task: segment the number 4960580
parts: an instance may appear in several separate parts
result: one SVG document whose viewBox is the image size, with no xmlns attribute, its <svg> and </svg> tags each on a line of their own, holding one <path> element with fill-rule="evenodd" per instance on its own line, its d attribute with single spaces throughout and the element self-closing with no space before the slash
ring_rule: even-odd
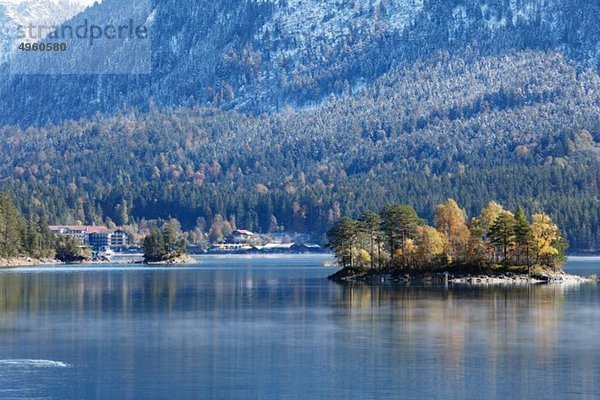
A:
<svg viewBox="0 0 600 400">
<path fill-rule="evenodd" d="M 58 52 L 59 51 L 67 51 L 67 43 L 33 43 L 23 42 L 18 46 L 19 50 L 24 51 L 38 51 L 42 52 L 47 51 L 49 52 L 54 51 Z"/>
</svg>

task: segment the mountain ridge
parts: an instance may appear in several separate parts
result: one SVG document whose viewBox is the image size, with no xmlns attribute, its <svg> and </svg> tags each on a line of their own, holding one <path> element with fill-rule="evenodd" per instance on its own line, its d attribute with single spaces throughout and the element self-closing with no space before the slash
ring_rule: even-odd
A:
<svg viewBox="0 0 600 400">
<path fill-rule="evenodd" d="M 159 107 L 200 104 L 255 113 L 268 112 L 317 104 L 332 94 L 339 95 L 373 81 L 394 68 L 402 68 L 418 61 L 427 62 L 440 51 L 470 59 L 529 49 L 560 51 L 585 69 L 599 69 L 600 62 L 600 31 L 592 16 L 600 14 L 600 5 L 590 0 L 533 0 L 493 2 L 485 0 L 422 1 L 412 0 L 374 1 L 367 4 L 349 0 L 309 1 L 264 1 L 232 0 L 215 3 L 206 1 L 176 0 L 153 0 L 145 12 L 149 16 L 152 44 L 152 75 L 15 76 L 6 78 L 0 86 L 0 122 L 28 125 L 101 113 L 113 113 L 126 105 L 148 110 L 149 102 Z M 126 16 L 129 2 L 106 1 L 85 11 L 109 18 L 116 11 Z M 33 88 L 39 89 L 40 99 L 26 95 Z M 48 94 L 57 94 L 61 101 L 54 106 Z M 13 99 L 15 90 L 23 95 Z"/>
</svg>

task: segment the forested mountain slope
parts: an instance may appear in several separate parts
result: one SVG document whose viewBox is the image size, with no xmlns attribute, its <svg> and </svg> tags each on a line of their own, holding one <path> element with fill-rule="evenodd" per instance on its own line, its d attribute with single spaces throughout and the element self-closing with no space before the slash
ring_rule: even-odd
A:
<svg viewBox="0 0 600 400">
<path fill-rule="evenodd" d="M 12 189 L 23 208 L 44 213 L 54 222 L 95 222 L 108 217 L 121 225 L 133 218 L 178 217 L 186 228 L 210 224 L 215 215 L 235 216 L 240 227 L 267 232 L 280 226 L 288 230 L 311 232 L 319 238 L 340 215 L 355 215 L 368 208 L 377 210 L 390 200 L 416 204 L 418 213 L 431 219 L 434 205 L 452 196 L 471 213 L 477 212 L 492 198 L 511 208 L 521 205 L 529 212 L 548 212 L 565 231 L 573 250 L 600 249 L 600 205 L 598 195 L 600 124 L 600 78 L 595 71 L 580 71 L 574 62 L 555 52 L 526 51 L 465 62 L 462 57 L 439 53 L 428 62 L 391 70 L 372 84 L 327 100 L 312 109 L 256 115 L 203 107 L 122 111 L 114 115 L 27 128 L 8 126 L 0 129 L 0 172 L 3 187 Z"/>
<path fill-rule="evenodd" d="M 114 113 L 126 105 L 144 110 L 152 103 L 158 107 L 199 104 L 254 113 L 317 104 L 331 94 L 352 93 L 394 69 L 409 67 L 417 60 L 427 64 L 440 50 L 471 63 L 482 56 L 498 56 L 514 50 L 556 50 L 578 63 L 578 68 L 598 70 L 600 63 L 600 28 L 597 22 L 600 6 L 596 0 L 377 0 L 364 1 L 348 0 L 153 0 L 148 2 L 127 0 L 104 0 L 73 20 L 89 18 L 112 20 L 114 16 L 142 15 L 151 33 L 152 73 L 148 75 L 5 75 L 0 78 L 0 123 L 37 124 L 92 115 L 96 112 Z M 76 42 L 75 57 L 90 46 L 84 41 Z M 118 60 L 124 51 L 116 45 L 108 59 Z"/>
</svg>

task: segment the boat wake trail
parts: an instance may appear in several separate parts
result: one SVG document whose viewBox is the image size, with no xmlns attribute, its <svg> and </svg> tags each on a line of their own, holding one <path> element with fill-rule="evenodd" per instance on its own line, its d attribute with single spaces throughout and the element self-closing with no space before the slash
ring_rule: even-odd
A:
<svg viewBox="0 0 600 400">
<path fill-rule="evenodd" d="M 59 361 L 46 360 L 24 359 L 8 359 L 6 360 L 0 360 L 0 366 L 26 367 L 29 368 L 68 368 L 72 365 Z"/>
</svg>

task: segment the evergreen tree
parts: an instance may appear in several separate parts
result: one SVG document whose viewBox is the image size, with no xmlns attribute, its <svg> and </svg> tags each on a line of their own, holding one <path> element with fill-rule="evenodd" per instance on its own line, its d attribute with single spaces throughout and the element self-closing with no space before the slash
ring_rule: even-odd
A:
<svg viewBox="0 0 600 400">
<path fill-rule="evenodd" d="M 381 233 L 380 229 L 381 225 L 381 217 L 376 213 L 372 211 L 366 211 L 359 219 L 358 223 L 360 231 L 368 238 L 370 249 L 371 268 L 374 268 L 375 264 L 375 260 L 377 260 L 377 266 L 379 269 L 380 256 L 381 258 L 380 249 L 380 243 Z"/>
<path fill-rule="evenodd" d="M 144 260 L 146 263 L 151 262 L 158 262 L 163 261 L 167 258 L 168 254 L 168 250 L 162 233 L 155 225 L 151 230 L 150 234 L 144 239 Z"/>
<path fill-rule="evenodd" d="M 514 243 L 515 237 L 515 220 L 512 214 L 508 212 L 502 212 L 496 219 L 489 231 L 490 242 L 494 245 L 500 248 L 502 255 L 502 261 L 506 263 L 509 261 L 508 254 Z"/>
<path fill-rule="evenodd" d="M 42 234 L 40 229 L 39 218 L 33 216 L 29 221 L 27 225 L 25 240 L 25 247 L 27 254 L 32 256 L 41 257 L 43 252 L 44 243 L 43 242 Z"/>
<path fill-rule="evenodd" d="M 514 228 L 515 240 L 517 247 L 517 262 L 519 263 L 524 261 L 527 265 L 530 265 L 530 252 L 533 239 L 530 224 L 522 208 L 518 206 L 515 216 L 515 223 Z"/>
<path fill-rule="evenodd" d="M 22 253 L 22 218 L 15 206 L 11 197 L 6 194 L 0 194 L 0 257 L 7 258 L 14 257 Z"/>
<path fill-rule="evenodd" d="M 175 219 L 170 218 L 164 225 L 162 231 L 165 246 L 168 252 L 168 257 L 175 257 L 183 255 L 187 253 L 187 245 L 185 239 L 181 230 L 181 226 L 179 222 Z"/>
<path fill-rule="evenodd" d="M 78 242 L 73 238 L 69 236 L 58 236 L 56 239 L 56 245 L 55 249 L 56 253 L 56 258 L 61 261 L 65 263 L 72 263 L 82 261 L 84 258 L 80 247 Z"/>
<path fill-rule="evenodd" d="M 41 256 L 51 258 L 55 256 L 55 235 L 51 231 L 49 227 L 46 219 L 40 218 L 38 221 L 37 231 L 40 235 L 41 241 Z"/>
<path fill-rule="evenodd" d="M 337 257 L 341 260 L 343 267 L 354 266 L 354 249 L 358 236 L 358 226 L 357 222 L 348 217 L 342 217 L 331 229 L 327 234 L 329 241 L 329 247 L 333 250 Z"/>
<path fill-rule="evenodd" d="M 391 204 L 384 207 L 381 216 L 382 221 L 381 228 L 387 239 L 390 253 L 390 260 L 393 265 L 395 261 L 395 256 L 398 250 L 402 250 L 402 254 L 406 252 L 406 248 L 407 240 L 415 237 L 416 231 L 421 221 L 413 207 L 409 205 L 395 204 Z"/>
</svg>

